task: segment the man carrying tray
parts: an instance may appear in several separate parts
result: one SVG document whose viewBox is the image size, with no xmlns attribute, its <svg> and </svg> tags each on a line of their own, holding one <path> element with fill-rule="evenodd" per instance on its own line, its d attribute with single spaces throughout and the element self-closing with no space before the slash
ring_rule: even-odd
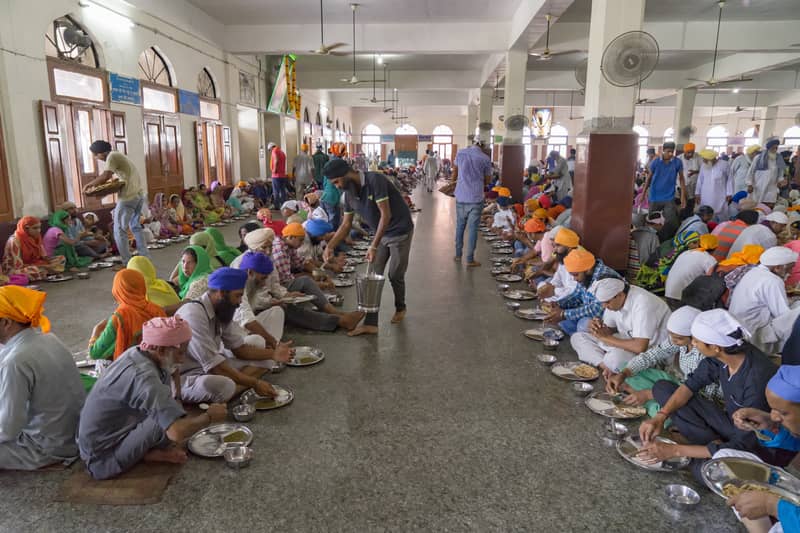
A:
<svg viewBox="0 0 800 533">
<path fill-rule="evenodd" d="M 87 184 L 84 188 L 84 193 L 89 194 L 97 186 L 109 183 L 115 179 L 123 183 L 118 192 L 118 197 L 116 206 L 113 211 L 113 233 L 116 246 L 125 265 L 131 257 L 128 241 L 127 229 L 130 229 L 134 236 L 139 254 L 145 256 L 149 256 L 140 220 L 145 201 L 145 197 L 140 176 L 133 162 L 120 152 L 112 150 L 111 144 L 103 140 L 96 140 L 89 147 L 97 160 L 105 161 L 105 169 L 99 177 Z M 108 195 L 118 191 L 111 188 Z"/>
<path fill-rule="evenodd" d="M 389 265 L 388 275 L 394 294 L 396 311 L 390 322 L 399 324 L 406 314 L 405 293 L 405 273 L 407 268 L 414 228 L 410 210 L 399 190 L 389 182 L 383 174 L 375 172 L 363 172 L 353 169 L 342 159 L 335 159 L 325 165 L 322 172 L 337 188 L 343 191 L 344 218 L 335 235 L 327 245 L 322 258 L 327 262 L 333 259 L 336 248 L 349 234 L 356 211 L 374 232 L 374 236 L 366 255 L 366 260 L 374 265 L 374 272 L 382 275 L 388 261 Z M 378 333 L 378 312 L 367 314 L 364 324 L 351 331 L 349 336 Z"/>
</svg>

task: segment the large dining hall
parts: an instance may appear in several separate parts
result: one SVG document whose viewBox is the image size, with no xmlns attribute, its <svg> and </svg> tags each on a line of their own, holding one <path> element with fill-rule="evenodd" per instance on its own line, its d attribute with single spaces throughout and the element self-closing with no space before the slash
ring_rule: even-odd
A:
<svg viewBox="0 0 800 533">
<path fill-rule="evenodd" d="M 800 533 L 800 11 L 795 0 L 172 0 L 0 0 L 0 532 L 233 531 L 560 531 Z"/>
</svg>

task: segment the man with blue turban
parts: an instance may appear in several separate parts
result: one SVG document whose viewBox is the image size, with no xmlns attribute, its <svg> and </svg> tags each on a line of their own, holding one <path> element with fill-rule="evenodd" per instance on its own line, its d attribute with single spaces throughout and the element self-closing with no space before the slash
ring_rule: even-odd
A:
<svg viewBox="0 0 800 533">
<path fill-rule="evenodd" d="M 777 153 L 781 140 L 777 137 L 770 137 L 765 144 L 765 149 L 754 158 L 747 175 L 745 182 L 750 197 L 758 203 L 763 203 L 772 208 L 776 202 L 780 188 L 786 186 L 787 182 L 784 176 L 786 165 L 785 160 Z"/>
<path fill-rule="evenodd" d="M 275 389 L 267 382 L 258 378 L 274 365 L 271 361 L 286 362 L 293 356 L 289 344 L 277 343 L 276 348 L 267 348 L 261 336 L 247 335 L 233 319 L 242 301 L 248 277 L 247 271 L 226 267 L 215 270 L 208 278 L 208 289 L 199 300 L 192 300 L 183 305 L 175 314 L 188 323 L 192 331 L 192 337 L 188 347 L 185 362 L 180 366 L 182 400 L 192 403 L 206 402 L 222 403 L 248 388 L 253 388 L 258 395 L 272 397 L 276 395 Z"/>
<path fill-rule="evenodd" d="M 278 346 L 283 334 L 285 315 L 283 308 L 279 306 L 273 306 L 257 311 L 251 303 L 256 301 L 258 291 L 265 285 L 267 277 L 274 271 L 274 266 L 269 256 L 260 252 L 248 251 L 243 256 L 238 268 L 247 273 L 247 279 L 241 303 L 234 314 L 234 320 L 249 333 L 260 337 L 264 340 L 266 348 L 274 348 Z"/>
</svg>

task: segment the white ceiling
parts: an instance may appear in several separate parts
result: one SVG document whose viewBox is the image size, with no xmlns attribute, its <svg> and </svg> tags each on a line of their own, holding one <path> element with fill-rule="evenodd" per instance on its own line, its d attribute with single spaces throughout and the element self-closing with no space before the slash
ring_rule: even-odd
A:
<svg viewBox="0 0 800 533">
<path fill-rule="evenodd" d="M 392 54 L 383 56 L 386 65 L 392 71 L 417 70 L 480 70 L 489 55 L 477 54 L 431 54 L 423 55 L 401 54 Z M 352 55 L 337 56 L 301 55 L 298 58 L 298 65 L 302 68 L 323 71 L 335 70 L 340 71 L 352 70 Z M 371 70 L 373 54 L 357 54 L 356 59 L 357 70 Z M 383 66 L 376 63 L 377 72 L 382 72 Z"/>
<path fill-rule="evenodd" d="M 522 0 L 433 0 L 361 0 L 356 2 L 361 4 L 357 12 L 357 23 L 406 23 L 443 21 L 452 22 L 481 20 L 486 21 L 506 21 L 513 15 Z M 306 24 L 319 22 L 319 0 L 187 0 L 192 4 L 203 10 L 210 16 L 227 25 L 242 24 Z M 353 19 L 349 0 L 323 0 L 325 23 L 349 23 Z"/>
<path fill-rule="evenodd" d="M 716 20 L 719 12 L 716 0 L 648 0 L 645 9 L 645 21 L 680 21 L 703 20 Z M 769 20 L 796 19 L 800 8 L 800 0 L 727 0 L 723 10 L 723 21 L 728 20 Z M 562 22 L 586 22 L 590 20 L 591 6 L 591 0 L 576 0 L 559 19 Z"/>
</svg>

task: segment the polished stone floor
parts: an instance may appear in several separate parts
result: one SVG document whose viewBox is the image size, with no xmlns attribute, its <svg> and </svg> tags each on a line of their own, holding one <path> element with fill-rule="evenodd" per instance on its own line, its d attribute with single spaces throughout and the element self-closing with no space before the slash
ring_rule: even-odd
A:
<svg viewBox="0 0 800 533">
<path fill-rule="evenodd" d="M 51 501 L 66 473 L 0 473 L 0 531 L 496 531 L 728 532 L 740 527 L 721 499 L 693 482 L 688 473 L 648 473 L 623 461 L 613 448 L 604 447 L 597 434 L 604 420 L 588 411 L 567 385 L 534 360 L 542 345 L 520 335 L 526 324 L 507 311 L 486 266 L 473 271 L 453 263 L 452 242 L 455 206 L 451 198 L 418 192 L 419 215 L 407 281 L 409 314 L 402 326 L 389 325 L 393 299 L 387 283 L 379 337 L 350 339 L 343 334 L 287 333 L 299 345 L 315 345 L 325 350 L 328 359 L 313 368 L 288 369 L 273 380 L 294 390 L 297 399 L 285 409 L 259 414 L 253 422 L 255 459 L 249 469 L 231 472 L 220 461 L 191 458 L 169 486 L 160 504 L 140 507 L 75 506 Z M 114 309 L 110 289 L 112 273 L 105 271 L 88 280 L 48 286 L 47 309 L 57 335 L 76 351 L 86 345 L 91 326 Z M 678 515 L 666 507 L 661 495 L 664 485 L 687 482 L 701 492 L 701 503 L 694 511 Z M 179 247 L 153 252 L 161 276 L 167 275 L 176 260 Z M 355 306 L 355 289 L 344 289 L 346 309 Z M 481 240 L 478 256 L 488 266 L 487 246 Z M 574 358 L 567 343 L 562 343 L 560 359 Z M 229 238 L 237 231 L 230 225 L 223 230 Z"/>
</svg>

